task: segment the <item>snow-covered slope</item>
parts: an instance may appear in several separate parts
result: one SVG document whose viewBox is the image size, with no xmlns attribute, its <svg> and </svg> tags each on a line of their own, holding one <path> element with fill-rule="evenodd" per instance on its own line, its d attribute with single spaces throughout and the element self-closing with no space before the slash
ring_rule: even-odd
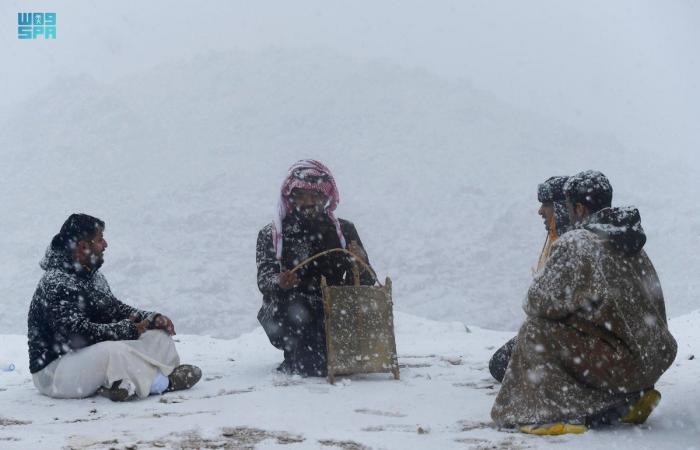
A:
<svg viewBox="0 0 700 450">
<path fill-rule="evenodd" d="M 270 346 L 260 329 L 231 341 L 193 335 L 177 336 L 182 360 L 200 365 L 204 372 L 203 381 L 191 390 L 126 404 L 116 404 L 102 398 L 79 400 L 54 400 L 40 395 L 33 387 L 27 368 L 25 336 L 1 335 L 0 361 L 14 360 L 19 367 L 13 372 L 0 372 L 0 449 L 55 448 L 139 448 L 250 448 L 437 449 L 456 448 L 487 449 L 536 448 L 585 449 L 698 449 L 700 429 L 700 357 L 700 310 L 671 320 L 671 329 L 680 344 L 677 360 L 657 385 L 664 398 L 645 426 L 612 428 L 574 436 L 540 438 L 493 430 L 488 413 L 499 386 L 488 376 L 487 361 L 494 349 L 512 335 L 454 323 L 442 323 L 398 313 L 396 321 L 401 380 L 395 381 L 387 374 L 348 377 L 331 386 L 324 379 L 289 377 L 274 372 L 281 355 Z"/>
<path fill-rule="evenodd" d="M 613 181 L 616 203 L 636 203 L 649 236 L 647 247 L 665 288 L 670 317 L 697 309 L 694 293 L 700 288 L 695 250 L 700 244 L 700 222 L 694 209 L 700 188 L 691 167 L 675 160 L 672 151 L 648 155 L 620 146 L 614 137 L 584 134 L 531 111 L 519 111 L 463 81 L 444 80 L 424 71 L 373 61 L 358 60 L 327 51 L 274 50 L 258 53 L 215 53 L 164 65 L 109 83 L 82 77 L 60 79 L 33 98 L 12 108 L 12 116 L 0 117 L 0 167 L 2 216 L 0 220 L 0 283 L 4 308 L 0 321 L 0 333 L 24 333 L 28 303 L 41 273 L 37 265 L 49 240 L 72 211 L 88 212 L 106 220 L 108 248 L 104 270 L 119 298 L 146 308 L 162 310 L 174 318 L 182 333 L 234 337 L 255 328 L 260 295 L 255 286 L 254 247 L 258 229 L 270 221 L 281 180 L 288 165 L 304 156 L 321 159 L 336 172 L 342 200 L 337 214 L 355 222 L 378 273 L 393 276 L 397 309 L 417 315 L 501 329 L 515 329 L 522 317 L 520 306 L 544 237 L 541 220 L 536 214 L 536 185 L 549 176 L 593 168 L 603 170 Z"/>
</svg>

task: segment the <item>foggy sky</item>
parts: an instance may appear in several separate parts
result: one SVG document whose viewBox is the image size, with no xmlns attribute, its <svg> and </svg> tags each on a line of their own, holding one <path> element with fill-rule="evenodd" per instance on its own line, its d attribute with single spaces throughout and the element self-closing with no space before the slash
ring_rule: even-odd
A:
<svg viewBox="0 0 700 450">
<path fill-rule="evenodd" d="M 609 132 L 630 148 L 689 157 L 700 144 L 696 125 L 700 112 L 700 25 L 700 3 L 689 1 L 587 1 L 583 2 L 539 1 L 359 1 L 347 2 L 313 1 L 179 1 L 80 1 L 66 2 L 14 1 L 0 4 L 0 55 L 2 59 L 0 112 L 9 110 L 12 104 L 61 76 L 88 74 L 102 83 L 174 59 L 185 59 L 202 52 L 238 49 L 252 52 L 271 47 L 293 48 L 326 47 L 361 59 L 378 58 L 429 71 L 451 79 L 462 79 L 518 107 L 571 123 L 582 130 Z M 58 13 L 57 40 L 20 41 L 16 36 L 16 16 L 19 12 L 50 11 Z"/>
</svg>

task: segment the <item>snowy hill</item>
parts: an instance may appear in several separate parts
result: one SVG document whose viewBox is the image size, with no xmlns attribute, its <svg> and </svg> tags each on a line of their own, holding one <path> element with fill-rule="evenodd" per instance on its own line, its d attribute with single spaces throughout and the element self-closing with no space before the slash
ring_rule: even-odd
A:
<svg viewBox="0 0 700 450">
<path fill-rule="evenodd" d="M 5 308 L 0 323 L 2 333 L 25 333 L 27 306 L 41 273 L 37 265 L 50 239 L 71 211 L 87 212 L 107 220 L 108 249 L 104 271 L 118 297 L 142 307 L 162 310 L 174 318 L 182 333 L 232 338 L 255 328 L 260 295 L 255 286 L 254 247 L 258 229 L 270 221 L 285 168 L 303 156 L 324 160 L 337 175 L 342 201 L 337 214 L 355 222 L 378 273 L 393 276 L 397 309 L 437 320 L 455 320 L 484 327 L 514 330 L 522 318 L 520 305 L 544 237 L 541 220 L 536 214 L 536 185 L 549 176 L 596 167 L 612 179 L 616 204 L 633 203 L 640 208 L 648 239 L 647 249 L 660 275 L 671 318 L 697 308 L 694 294 L 700 287 L 694 249 L 700 245 L 700 222 L 694 209 L 700 190 L 691 165 L 678 163 L 672 155 L 646 155 L 620 145 L 614 137 L 581 133 L 533 111 L 520 111 L 463 81 L 446 80 L 425 71 L 318 50 L 272 50 L 258 53 L 214 53 L 158 66 L 109 83 L 85 77 L 61 78 L 29 100 L 11 108 L 13 116 L 0 117 L 0 165 L 2 217 L 0 280 Z"/>
<path fill-rule="evenodd" d="M 677 360 L 657 385 L 664 398 L 645 426 L 612 428 L 574 436 L 542 438 L 492 430 L 489 413 L 498 385 L 488 376 L 487 361 L 494 349 L 512 335 L 454 323 L 436 322 L 405 314 L 396 314 L 397 342 L 402 380 L 394 381 L 387 373 L 341 379 L 334 387 L 323 380 L 283 376 L 274 371 L 282 356 L 269 345 L 261 329 L 229 341 L 194 335 L 177 336 L 182 360 L 202 366 L 204 373 L 203 381 L 191 390 L 126 404 L 115 404 L 106 399 L 56 400 L 41 396 L 33 386 L 27 368 L 26 337 L 15 335 L 1 335 L 0 362 L 14 360 L 18 366 L 14 372 L 0 372 L 0 447 L 4 449 L 53 448 L 90 449 L 214 448 L 347 449 L 443 449 L 447 448 L 494 449 L 554 448 L 565 449 L 697 449 L 700 430 L 700 392 L 696 386 L 700 375 L 700 335 L 698 328 L 700 310 L 672 320 L 669 325 L 680 345 Z"/>
</svg>

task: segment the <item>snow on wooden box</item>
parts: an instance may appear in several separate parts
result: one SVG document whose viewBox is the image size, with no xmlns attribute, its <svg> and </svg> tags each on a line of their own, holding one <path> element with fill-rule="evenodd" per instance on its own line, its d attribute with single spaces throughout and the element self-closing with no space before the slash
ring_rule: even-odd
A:
<svg viewBox="0 0 700 450">
<path fill-rule="evenodd" d="M 337 375 L 347 375 L 365 373 L 392 373 L 395 379 L 399 380 L 399 371 L 395 341 L 391 281 L 387 276 L 385 286 L 358 286 L 328 286 L 324 277 L 321 284 L 324 303 L 328 381 L 333 384 Z"/>
</svg>

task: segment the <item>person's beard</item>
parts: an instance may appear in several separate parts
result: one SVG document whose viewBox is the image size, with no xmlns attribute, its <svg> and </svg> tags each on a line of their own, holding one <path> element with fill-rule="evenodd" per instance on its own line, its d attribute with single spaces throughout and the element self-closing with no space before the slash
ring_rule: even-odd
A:
<svg viewBox="0 0 700 450">
<path fill-rule="evenodd" d="M 102 265 L 103 265 L 104 261 L 103 254 L 98 254 L 91 252 L 87 263 L 88 268 L 93 272 L 99 270 Z"/>
<path fill-rule="evenodd" d="M 292 216 L 296 219 L 301 222 L 316 222 L 323 218 L 323 208 L 318 206 L 314 206 L 310 207 L 297 207 L 292 210 Z"/>
</svg>

